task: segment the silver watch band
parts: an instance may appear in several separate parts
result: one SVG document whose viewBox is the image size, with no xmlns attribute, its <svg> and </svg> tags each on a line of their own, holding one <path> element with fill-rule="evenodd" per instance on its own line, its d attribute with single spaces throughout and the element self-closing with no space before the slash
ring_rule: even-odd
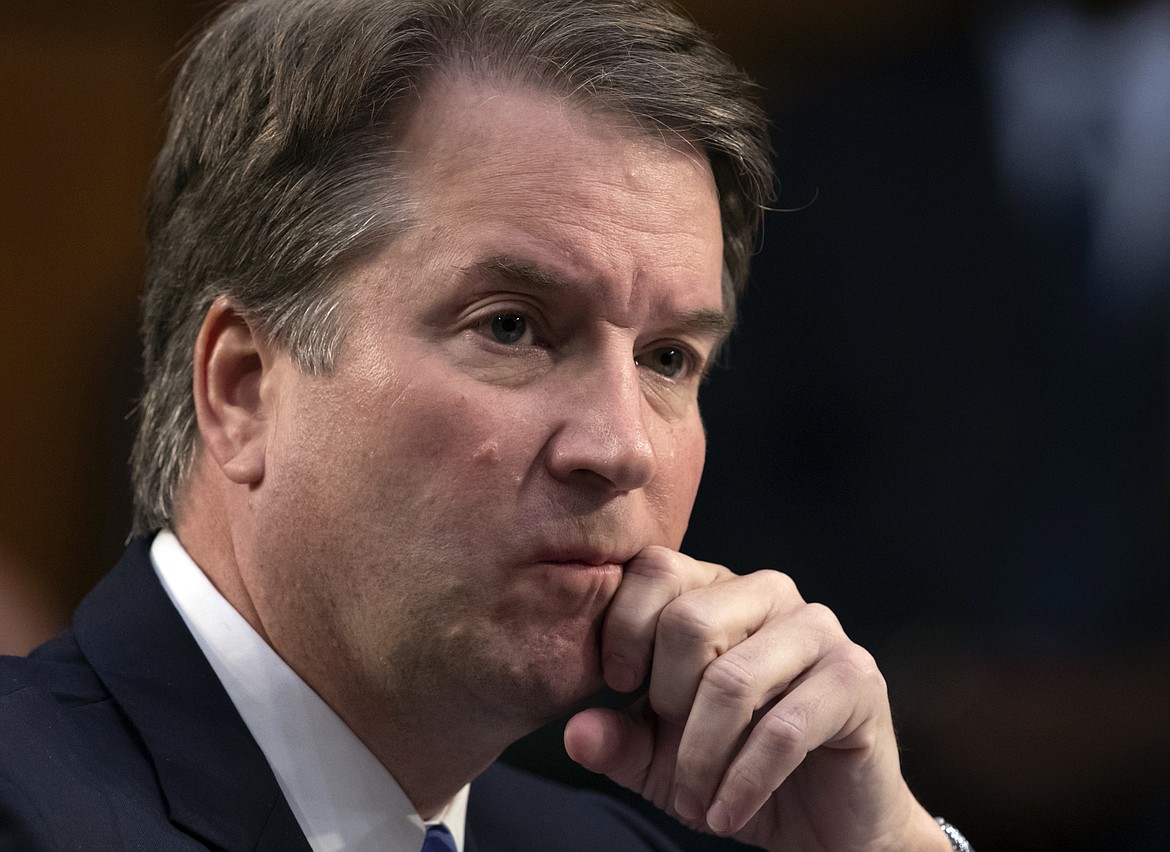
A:
<svg viewBox="0 0 1170 852">
<path fill-rule="evenodd" d="M 963 835 L 956 828 L 941 817 L 936 817 L 936 821 L 943 832 L 946 834 L 952 845 L 954 852 L 973 852 L 972 847 Z"/>
</svg>

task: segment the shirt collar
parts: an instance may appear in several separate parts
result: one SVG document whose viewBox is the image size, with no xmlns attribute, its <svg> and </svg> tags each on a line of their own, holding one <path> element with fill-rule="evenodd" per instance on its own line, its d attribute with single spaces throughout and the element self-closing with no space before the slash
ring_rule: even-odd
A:
<svg viewBox="0 0 1170 852">
<path fill-rule="evenodd" d="M 218 591 L 171 532 L 164 530 L 156 536 L 149 551 L 156 574 L 268 761 L 296 819 L 315 852 L 415 852 L 422 846 L 426 825 L 392 776 L 327 704 L 270 647 Z M 468 787 L 464 786 L 440 816 L 453 835 L 459 852 L 463 852 Z"/>
</svg>

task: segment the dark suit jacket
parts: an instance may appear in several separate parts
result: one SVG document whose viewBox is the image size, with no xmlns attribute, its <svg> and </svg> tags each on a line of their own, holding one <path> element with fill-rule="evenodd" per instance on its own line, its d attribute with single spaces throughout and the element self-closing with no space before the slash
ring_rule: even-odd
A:
<svg viewBox="0 0 1170 852">
<path fill-rule="evenodd" d="M 262 753 L 153 573 L 146 540 L 135 540 L 112 572 L 80 604 L 71 628 L 26 658 L 0 658 L 0 852 L 39 852 L 43 850 L 271 850 L 275 852 L 310 852 L 308 845 Z M 572 790 L 498 764 L 473 783 L 467 823 L 467 852 L 594 852 L 598 850 L 678 850 L 669 840 L 628 808 L 602 796 Z"/>
</svg>

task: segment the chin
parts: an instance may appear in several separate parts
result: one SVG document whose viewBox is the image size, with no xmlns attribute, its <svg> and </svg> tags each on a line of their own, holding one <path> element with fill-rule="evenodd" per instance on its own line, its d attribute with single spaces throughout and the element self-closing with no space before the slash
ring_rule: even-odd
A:
<svg viewBox="0 0 1170 852">
<path fill-rule="evenodd" d="M 603 688 L 599 649 L 595 639 L 589 644 L 549 642 L 547 635 L 543 641 L 526 647 L 527 653 L 515 655 L 492 676 L 490 665 L 479 669 L 477 680 L 481 695 L 500 704 L 500 711 L 528 719 L 535 727 L 572 710 Z"/>
</svg>

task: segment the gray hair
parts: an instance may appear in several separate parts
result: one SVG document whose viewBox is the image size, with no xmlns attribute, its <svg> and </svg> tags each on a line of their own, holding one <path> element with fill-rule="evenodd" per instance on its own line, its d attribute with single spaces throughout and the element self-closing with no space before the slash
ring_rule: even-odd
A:
<svg viewBox="0 0 1170 852">
<path fill-rule="evenodd" d="M 396 175 L 391 141 L 428 82 L 442 71 L 470 72 L 530 83 L 631 120 L 648 133 L 685 138 L 710 159 L 720 197 L 725 259 L 724 303 L 730 314 L 745 281 L 763 205 L 771 198 L 772 178 L 765 120 L 747 79 L 692 21 L 657 0 L 251 0 L 229 8 L 195 42 L 173 88 L 170 130 L 153 172 L 147 216 L 149 259 L 143 313 L 145 391 L 139 407 L 140 424 L 131 460 L 136 535 L 173 524 L 176 500 L 195 459 L 198 434 L 192 390 L 194 343 L 206 312 L 218 296 L 231 297 L 260 332 L 286 349 L 302 370 L 321 374 L 330 372 L 342 339 L 341 298 L 336 283 L 346 268 L 402 231 L 410 215 Z"/>
</svg>

